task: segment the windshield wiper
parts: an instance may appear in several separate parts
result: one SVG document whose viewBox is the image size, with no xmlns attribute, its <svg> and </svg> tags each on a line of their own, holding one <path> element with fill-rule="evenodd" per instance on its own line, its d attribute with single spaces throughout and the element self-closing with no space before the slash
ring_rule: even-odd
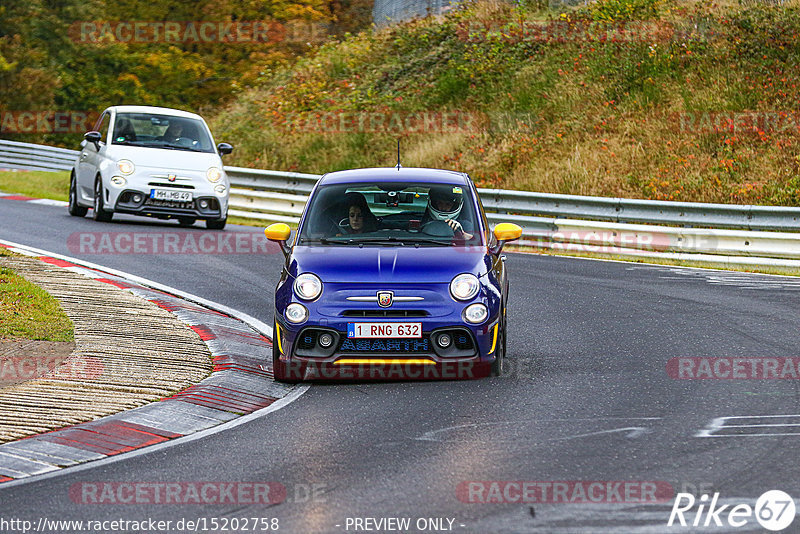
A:
<svg viewBox="0 0 800 534">
<path fill-rule="evenodd" d="M 451 239 L 444 240 L 440 239 L 436 239 L 423 237 L 401 237 L 397 239 L 405 243 L 416 244 L 421 244 L 446 245 L 450 245 Z"/>
<path fill-rule="evenodd" d="M 162 143 L 164 144 L 155 145 L 156 147 L 177 150 L 181 150 L 197 152 L 205 152 L 202 150 L 184 146 Z"/>
<path fill-rule="evenodd" d="M 325 238 L 300 238 L 299 243 L 300 244 L 317 243 L 326 245 L 331 244 L 345 245 L 352 244 L 347 241 L 336 240 Z"/>
<path fill-rule="evenodd" d="M 344 237 L 326 238 L 300 238 L 299 244 L 311 243 L 345 245 L 395 245 L 404 246 L 408 244 L 418 245 L 423 244 L 445 246 L 450 244 L 449 240 L 445 241 L 431 238 L 419 237 L 374 236 L 366 237 L 342 236 Z"/>
<path fill-rule="evenodd" d="M 375 236 L 371 237 L 349 237 L 346 242 L 349 244 L 356 244 L 360 245 L 367 244 L 373 244 L 384 245 L 386 244 L 403 246 L 406 244 L 403 240 L 393 236 Z"/>
<path fill-rule="evenodd" d="M 299 244 L 312 243 L 343 245 L 355 245 L 362 246 L 366 244 L 389 245 L 397 245 L 402 246 L 406 245 L 403 241 L 395 237 L 362 237 L 340 236 L 342 237 L 324 238 L 300 238 Z"/>
</svg>

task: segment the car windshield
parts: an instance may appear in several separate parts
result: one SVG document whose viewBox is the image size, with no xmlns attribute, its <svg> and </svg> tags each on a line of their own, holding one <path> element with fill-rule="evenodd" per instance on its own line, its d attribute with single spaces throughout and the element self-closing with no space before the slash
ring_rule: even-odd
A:
<svg viewBox="0 0 800 534">
<path fill-rule="evenodd" d="M 213 142 L 204 123 L 196 119 L 166 115 L 146 113 L 119 113 L 116 117 L 112 140 L 112 144 L 201 152 L 214 152 Z"/>
<path fill-rule="evenodd" d="M 413 246 L 435 246 L 478 245 L 481 241 L 474 200 L 469 187 L 450 184 L 376 182 L 322 186 L 318 188 L 310 202 L 299 236 L 299 245 Z"/>
</svg>

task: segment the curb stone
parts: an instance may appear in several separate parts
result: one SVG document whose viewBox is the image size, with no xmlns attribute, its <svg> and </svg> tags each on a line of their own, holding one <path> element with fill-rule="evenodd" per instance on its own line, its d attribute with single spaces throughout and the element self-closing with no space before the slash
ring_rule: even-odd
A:
<svg viewBox="0 0 800 534">
<path fill-rule="evenodd" d="M 214 369 L 209 377 L 176 394 L 144 406 L 84 423 L 0 445 L 0 482 L 12 481 L 119 454 L 195 433 L 219 425 L 268 406 L 292 392 L 292 387 L 275 382 L 272 378 L 272 346 L 268 337 L 240 319 L 161 290 L 156 290 L 100 269 L 83 267 L 71 262 L 0 244 L 13 251 L 36 257 L 48 263 L 127 290 L 174 314 L 197 333 L 211 352 Z"/>
</svg>

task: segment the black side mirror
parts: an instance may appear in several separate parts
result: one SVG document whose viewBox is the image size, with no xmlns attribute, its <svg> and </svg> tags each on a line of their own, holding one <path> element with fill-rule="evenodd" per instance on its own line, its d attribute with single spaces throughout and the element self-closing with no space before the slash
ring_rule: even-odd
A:
<svg viewBox="0 0 800 534">
<path fill-rule="evenodd" d="M 219 143 L 217 147 L 220 154 L 220 155 L 224 155 L 229 154 L 233 151 L 233 146 L 227 143 Z"/>
<path fill-rule="evenodd" d="M 102 138 L 101 132 L 96 131 L 90 131 L 84 134 L 84 139 L 88 142 L 93 143 L 97 150 L 99 150 L 99 144 Z"/>
</svg>

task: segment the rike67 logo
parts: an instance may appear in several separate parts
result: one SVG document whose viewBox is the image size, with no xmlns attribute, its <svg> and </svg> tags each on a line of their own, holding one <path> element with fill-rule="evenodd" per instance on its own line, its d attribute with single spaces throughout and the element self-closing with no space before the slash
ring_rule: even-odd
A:
<svg viewBox="0 0 800 534">
<path fill-rule="evenodd" d="M 755 521 L 763 528 L 769 531 L 781 531 L 791 526 L 796 514 L 796 509 L 794 501 L 791 496 L 781 490 L 770 490 L 761 495 L 757 500 L 754 508 L 745 503 L 727 502 L 723 505 L 719 501 L 719 493 L 714 493 L 711 500 L 706 493 L 696 500 L 691 493 L 678 493 L 675 500 L 667 525 L 671 527 L 725 527 L 727 532 L 732 528 L 741 528 Z"/>
</svg>

